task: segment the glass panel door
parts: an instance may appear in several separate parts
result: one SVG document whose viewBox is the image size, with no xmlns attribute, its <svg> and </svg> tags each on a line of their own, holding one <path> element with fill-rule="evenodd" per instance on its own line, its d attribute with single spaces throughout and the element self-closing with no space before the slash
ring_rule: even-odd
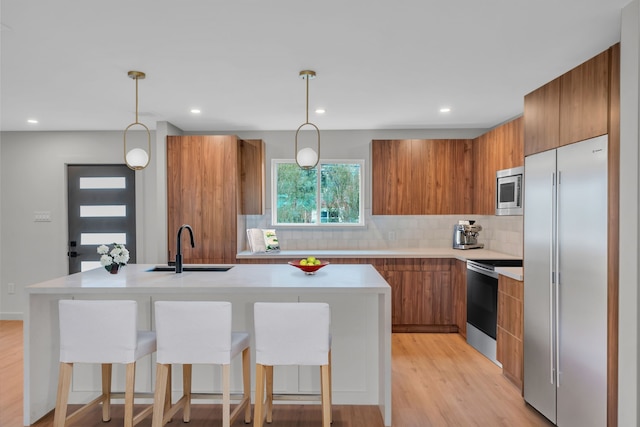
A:
<svg viewBox="0 0 640 427">
<path fill-rule="evenodd" d="M 135 172 L 124 165 L 68 165 L 67 169 L 68 188 L 69 274 L 100 267 L 97 247 L 102 244 L 110 245 L 114 243 L 125 244 L 130 253 L 130 263 L 136 263 L 135 216 Z"/>
</svg>

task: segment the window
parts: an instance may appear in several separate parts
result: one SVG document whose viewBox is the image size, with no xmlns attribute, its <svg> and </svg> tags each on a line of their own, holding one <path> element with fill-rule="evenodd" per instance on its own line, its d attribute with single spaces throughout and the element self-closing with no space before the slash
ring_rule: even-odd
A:
<svg viewBox="0 0 640 427">
<path fill-rule="evenodd" d="M 362 190 L 364 160 L 331 160 L 319 162 L 315 169 L 308 170 L 302 169 L 292 160 L 281 160 L 273 159 L 272 164 L 272 224 L 277 225 L 333 226 L 364 225 Z"/>
</svg>

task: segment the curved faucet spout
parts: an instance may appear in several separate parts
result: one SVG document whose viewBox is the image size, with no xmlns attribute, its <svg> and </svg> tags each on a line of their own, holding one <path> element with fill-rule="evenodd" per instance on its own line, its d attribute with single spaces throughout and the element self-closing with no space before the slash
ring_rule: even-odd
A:
<svg viewBox="0 0 640 427">
<path fill-rule="evenodd" d="M 189 232 L 190 236 L 191 247 L 194 248 L 195 246 L 193 231 L 190 225 L 184 224 L 178 229 L 177 236 L 177 248 L 176 252 L 175 273 L 182 273 L 183 269 L 182 255 L 181 248 L 181 238 L 182 230 L 186 228 Z"/>
</svg>

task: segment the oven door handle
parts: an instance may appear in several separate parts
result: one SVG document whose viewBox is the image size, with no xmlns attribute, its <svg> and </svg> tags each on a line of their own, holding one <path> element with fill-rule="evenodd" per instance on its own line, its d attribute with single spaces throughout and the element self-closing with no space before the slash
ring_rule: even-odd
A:
<svg viewBox="0 0 640 427">
<path fill-rule="evenodd" d="M 467 262 L 467 269 L 487 276 L 497 279 L 499 275 L 493 270 L 484 267 L 475 263 L 473 263 Z"/>
</svg>

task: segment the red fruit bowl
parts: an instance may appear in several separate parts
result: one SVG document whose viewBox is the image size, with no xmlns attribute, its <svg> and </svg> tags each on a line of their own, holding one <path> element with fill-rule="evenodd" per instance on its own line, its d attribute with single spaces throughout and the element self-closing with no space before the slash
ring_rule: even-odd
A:
<svg viewBox="0 0 640 427">
<path fill-rule="evenodd" d="M 327 261 L 321 261 L 321 263 L 316 265 L 300 265 L 300 261 L 289 261 L 288 264 L 298 268 L 304 272 L 308 275 L 313 275 L 316 271 L 325 266 L 329 264 L 331 264 Z"/>
</svg>

